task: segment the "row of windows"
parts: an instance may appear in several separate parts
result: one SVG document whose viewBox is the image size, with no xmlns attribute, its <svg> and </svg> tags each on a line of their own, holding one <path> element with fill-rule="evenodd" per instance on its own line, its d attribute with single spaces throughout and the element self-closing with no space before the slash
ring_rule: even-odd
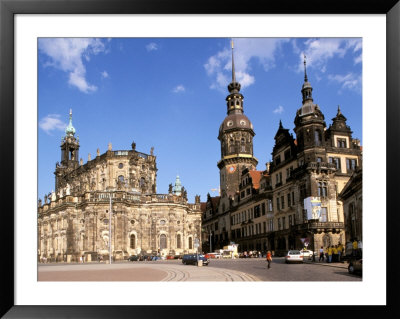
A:
<svg viewBox="0 0 400 319">
<path fill-rule="evenodd" d="M 239 213 L 237 213 L 231 216 L 231 224 L 234 225 L 239 224 L 244 221 L 250 220 L 254 218 L 257 218 L 266 214 L 266 210 L 268 209 L 268 211 L 272 211 L 272 201 L 267 199 L 267 203 L 263 202 L 247 210 L 245 210 Z"/>
<path fill-rule="evenodd" d="M 291 149 L 287 149 L 289 150 L 284 151 L 284 158 L 283 160 L 285 161 L 291 158 Z M 279 165 L 281 162 L 281 156 L 279 153 L 274 159 L 275 165 Z"/>
<path fill-rule="evenodd" d="M 280 172 L 275 175 L 275 180 L 276 182 L 275 187 L 278 187 L 282 185 L 283 183 L 283 177 L 282 172 Z M 291 176 L 294 169 L 294 168 L 295 167 L 291 166 L 287 168 L 286 169 L 286 180 Z"/>
<path fill-rule="evenodd" d="M 167 247 L 167 238 L 165 234 L 161 234 L 159 238 L 159 245 L 160 249 L 166 249 Z M 136 236 L 133 234 L 131 234 L 130 239 L 130 248 L 132 249 L 136 249 Z M 176 245 L 177 249 L 178 249 L 182 248 L 182 244 L 181 235 L 179 234 L 177 234 L 176 239 Z M 189 237 L 188 240 L 189 245 L 189 249 L 193 249 L 193 246 L 192 237 Z"/>
<path fill-rule="evenodd" d="M 278 226 L 278 230 L 282 230 L 287 228 L 286 225 L 286 217 L 282 217 L 277 219 Z M 293 214 L 294 215 L 289 215 L 288 218 L 289 223 L 288 227 L 295 225 L 295 215 Z"/>
<path fill-rule="evenodd" d="M 142 187 L 146 186 L 145 185 L 145 178 L 142 177 L 139 182 L 139 186 Z M 125 179 L 123 175 L 119 175 L 118 177 L 118 181 L 121 183 L 124 183 L 125 181 Z"/>
<path fill-rule="evenodd" d="M 357 159 L 352 159 L 346 158 L 346 167 L 347 171 L 352 171 L 356 169 L 357 167 Z M 337 170 L 341 171 L 341 159 L 337 157 L 329 157 L 329 163 L 335 164 Z"/>
<path fill-rule="evenodd" d="M 277 211 L 285 209 L 285 196 L 279 196 L 281 197 L 277 197 L 276 199 Z M 287 198 L 287 203 L 288 207 L 295 205 L 295 201 L 294 192 L 288 192 L 287 195 L 286 200 Z"/>
<path fill-rule="evenodd" d="M 264 222 L 262 223 L 258 223 L 254 225 L 250 225 L 234 230 L 231 231 L 232 238 L 238 238 L 256 235 L 264 233 L 268 232 L 267 231 L 267 224 L 268 223 Z"/>
<path fill-rule="evenodd" d="M 246 196 L 250 195 L 251 193 L 251 187 L 249 187 L 245 190 L 241 191 L 240 196 L 241 200 L 242 199 Z"/>
</svg>

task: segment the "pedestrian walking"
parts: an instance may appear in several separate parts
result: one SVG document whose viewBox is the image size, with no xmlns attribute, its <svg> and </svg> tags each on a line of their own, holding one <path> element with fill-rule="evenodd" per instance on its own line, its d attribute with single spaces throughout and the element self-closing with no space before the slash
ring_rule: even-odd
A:
<svg viewBox="0 0 400 319">
<path fill-rule="evenodd" d="M 322 245 L 321 248 L 319 250 L 319 261 L 322 261 L 320 260 L 324 261 L 324 250 Z"/>
<path fill-rule="evenodd" d="M 356 239 L 353 239 L 352 248 L 352 254 L 355 258 L 357 255 L 358 247 L 358 243 Z"/>
<path fill-rule="evenodd" d="M 343 250 L 343 247 L 341 243 L 339 242 L 337 250 L 338 252 L 338 262 L 341 262 L 341 258 Z"/>
<path fill-rule="evenodd" d="M 332 256 L 333 254 L 332 260 L 333 262 L 337 262 L 338 260 L 338 256 L 337 245 L 336 245 L 332 247 L 332 253 L 333 251 Z"/>
<path fill-rule="evenodd" d="M 266 258 L 268 265 L 268 269 L 271 268 L 272 256 L 270 251 L 268 251 L 266 257 Z"/>
<path fill-rule="evenodd" d="M 332 261 L 332 257 L 333 251 L 331 246 L 329 246 L 328 249 L 328 263 L 331 263 Z"/>
</svg>

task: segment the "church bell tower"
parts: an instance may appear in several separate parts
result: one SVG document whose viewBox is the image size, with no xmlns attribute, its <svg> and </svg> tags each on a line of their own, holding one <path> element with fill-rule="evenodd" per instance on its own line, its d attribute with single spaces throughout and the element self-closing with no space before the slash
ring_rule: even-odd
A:
<svg viewBox="0 0 400 319">
<path fill-rule="evenodd" d="M 79 137 L 75 137 L 75 129 L 72 124 L 72 110 L 70 110 L 69 117 L 69 123 L 65 130 L 65 135 L 61 141 L 61 162 L 56 164 L 56 169 L 54 174 L 56 175 L 56 183 L 55 187 L 57 192 L 59 188 L 64 186 L 64 177 L 70 172 L 78 168 L 79 164 Z"/>
</svg>

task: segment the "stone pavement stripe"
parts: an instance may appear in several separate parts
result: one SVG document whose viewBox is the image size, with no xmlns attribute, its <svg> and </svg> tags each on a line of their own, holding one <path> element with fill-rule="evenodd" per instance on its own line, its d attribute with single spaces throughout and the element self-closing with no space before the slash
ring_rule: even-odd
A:
<svg viewBox="0 0 400 319">
<path fill-rule="evenodd" d="M 98 270 L 91 270 L 71 271 L 67 270 L 57 271 L 44 271 L 38 272 L 38 281 L 161 281 L 167 276 L 167 272 L 163 270 L 142 268 L 136 268 L 134 269 L 120 269 Z"/>
<path fill-rule="evenodd" d="M 347 269 L 348 268 L 348 264 L 346 263 L 332 263 L 320 262 L 304 261 L 304 263 L 317 265 L 324 266 L 332 267 L 341 268 Z"/>
<path fill-rule="evenodd" d="M 48 266 L 38 266 L 38 277 L 39 281 L 243 281 L 260 281 L 254 276 L 238 271 L 220 268 L 214 268 L 206 266 L 199 267 L 192 265 L 168 264 L 130 264 L 111 264 L 70 265 Z"/>
</svg>

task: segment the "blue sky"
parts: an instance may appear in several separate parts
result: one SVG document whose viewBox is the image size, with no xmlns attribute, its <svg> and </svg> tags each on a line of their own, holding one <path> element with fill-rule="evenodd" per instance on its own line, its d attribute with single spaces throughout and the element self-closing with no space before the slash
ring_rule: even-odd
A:
<svg viewBox="0 0 400 319">
<path fill-rule="evenodd" d="M 169 183 L 174 183 L 177 173 L 188 192 L 189 202 L 193 202 L 196 194 L 201 195 L 201 200 L 205 202 L 207 193 L 218 196 L 219 180 L 219 171 L 216 165 L 220 157 L 220 145 L 217 138 L 219 127 L 226 115 L 227 86 L 231 79 L 231 50 L 229 38 L 114 38 L 110 39 L 78 38 L 43 38 L 38 40 L 38 197 L 42 198 L 55 188 L 54 170 L 56 162 L 60 160 L 60 142 L 68 123 L 69 109 L 73 111 L 73 123 L 80 140 L 80 156 L 86 164 L 89 152 L 94 159 L 97 147 L 104 154 L 110 141 L 114 150 L 130 149 L 133 140 L 136 144 L 136 150 L 149 154 L 151 146 L 157 158 L 157 193 L 167 193 Z M 307 77 L 313 88 L 314 102 L 319 105 L 328 127 L 339 106 L 353 132 L 353 137 L 362 140 L 362 40 L 358 38 L 236 38 L 234 42 L 236 77 L 242 86 L 241 92 L 244 96 L 244 112 L 252 122 L 256 134 L 254 138 L 254 153 L 259 162 L 257 169 L 264 170 L 266 162 L 271 160 L 271 154 L 279 121 L 293 133 L 295 113 L 301 105 L 301 89 L 304 79 L 303 54 L 307 56 Z"/>
</svg>

